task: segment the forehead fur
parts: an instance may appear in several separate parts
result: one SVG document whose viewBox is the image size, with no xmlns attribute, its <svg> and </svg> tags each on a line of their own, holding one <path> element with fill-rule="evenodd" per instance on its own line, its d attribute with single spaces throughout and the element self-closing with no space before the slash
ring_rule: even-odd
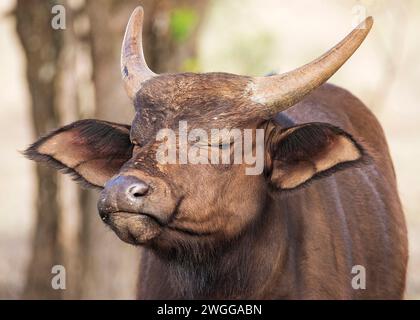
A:
<svg viewBox="0 0 420 320">
<path fill-rule="evenodd" d="M 179 74 L 166 74 L 153 78 L 146 82 L 138 93 L 135 102 L 136 110 L 141 113 L 143 117 L 155 122 L 155 126 L 169 127 L 176 126 L 180 120 L 187 120 L 192 127 L 209 128 L 229 128 L 236 127 L 250 119 L 251 113 L 247 116 L 252 110 L 255 114 L 255 108 L 252 108 L 253 102 L 251 102 L 249 90 L 252 78 L 225 73 L 206 73 L 202 74 L 186 73 Z"/>
</svg>

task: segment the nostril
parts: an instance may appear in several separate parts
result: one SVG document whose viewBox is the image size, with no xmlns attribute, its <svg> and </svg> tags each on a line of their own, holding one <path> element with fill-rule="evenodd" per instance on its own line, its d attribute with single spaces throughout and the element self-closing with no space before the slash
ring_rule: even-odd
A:
<svg viewBox="0 0 420 320">
<path fill-rule="evenodd" d="M 142 182 L 137 182 L 129 187 L 128 189 L 128 193 L 131 197 L 138 198 L 143 196 L 148 192 L 149 188 L 149 187 L 146 183 Z"/>
</svg>

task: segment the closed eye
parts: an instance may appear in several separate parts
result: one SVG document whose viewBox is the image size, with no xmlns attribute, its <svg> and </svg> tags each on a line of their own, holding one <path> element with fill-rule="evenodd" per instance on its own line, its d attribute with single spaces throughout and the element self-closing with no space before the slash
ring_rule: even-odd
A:
<svg viewBox="0 0 420 320">
<path fill-rule="evenodd" d="M 201 148 L 206 147 L 213 148 L 226 149 L 230 147 L 234 142 L 229 143 L 220 144 L 214 143 L 215 144 L 207 143 L 200 143 L 196 144 L 197 146 Z"/>
<path fill-rule="evenodd" d="M 233 139 L 229 142 L 220 143 L 219 141 L 213 141 L 215 142 L 202 140 L 197 139 L 196 141 L 189 141 L 192 143 L 196 146 L 200 148 L 213 148 L 226 149 L 228 148 L 235 143 L 235 139 Z"/>
<path fill-rule="evenodd" d="M 213 147 L 217 147 L 216 146 L 220 149 L 227 149 L 234 143 L 232 142 L 230 143 L 221 144 L 217 145 L 213 145 Z"/>
</svg>

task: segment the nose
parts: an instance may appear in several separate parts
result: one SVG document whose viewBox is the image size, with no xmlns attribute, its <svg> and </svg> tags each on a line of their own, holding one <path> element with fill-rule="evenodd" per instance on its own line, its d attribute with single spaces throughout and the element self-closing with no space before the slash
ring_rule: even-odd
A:
<svg viewBox="0 0 420 320">
<path fill-rule="evenodd" d="M 110 213 L 118 211 L 136 213 L 140 212 L 144 204 L 145 195 L 149 192 L 149 185 L 144 181 L 132 176 L 117 176 L 107 182 L 103 190 L 102 190 L 98 204 L 98 208 L 102 218 L 104 219 Z"/>
<path fill-rule="evenodd" d="M 137 201 L 138 200 L 148 192 L 149 188 L 149 187 L 145 182 L 141 180 L 136 180 L 138 181 L 130 181 L 127 185 L 127 186 L 124 185 L 122 186 L 125 190 L 127 197 L 128 198 L 133 201 Z"/>
</svg>

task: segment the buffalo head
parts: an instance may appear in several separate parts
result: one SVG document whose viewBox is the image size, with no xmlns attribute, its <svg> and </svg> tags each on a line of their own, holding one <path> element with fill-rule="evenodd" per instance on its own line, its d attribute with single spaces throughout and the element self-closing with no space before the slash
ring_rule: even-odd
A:
<svg viewBox="0 0 420 320">
<path fill-rule="evenodd" d="M 102 189 L 98 205 L 101 218 L 124 241 L 153 247 L 168 252 L 178 247 L 186 248 L 193 243 L 207 244 L 213 246 L 238 236 L 261 216 L 268 200 L 276 194 L 296 189 L 314 179 L 319 178 L 356 163 L 363 157 L 363 149 L 350 135 L 341 129 L 325 123 L 311 123 L 282 127 L 273 120 L 275 115 L 294 105 L 329 79 L 359 47 L 373 25 L 370 17 L 341 42 L 316 60 L 288 73 L 263 77 L 251 77 L 222 73 L 205 73 L 155 74 L 148 67 L 143 56 L 141 36 L 143 10 L 137 7 L 129 21 L 122 48 L 121 69 L 126 90 L 134 105 L 136 114 L 131 126 L 96 120 L 82 120 L 61 128 L 41 138 L 27 149 L 26 154 L 29 158 L 47 163 L 72 175 L 87 186 Z M 189 129 L 199 129 L 207 133 L 214 129 L 249 129 L 256 138 L 257 129 L 263 130 L 264 138 L 260 143 L 254 138 L 249 152 L 256 152 L 257 147 L 263 147 L 263 169 L 261 174 L 246 175 L 247 163 L 196 164 L 188 163 L 160 163 L 156 156 L 162 141 L 156 138 L 161 129 L 173 129 L 179 139 L 179 123 L 186 120 Z M 209 139 L 205 144 L 206 152 L 225 148 L 222 142 Z"/>
</svg>

